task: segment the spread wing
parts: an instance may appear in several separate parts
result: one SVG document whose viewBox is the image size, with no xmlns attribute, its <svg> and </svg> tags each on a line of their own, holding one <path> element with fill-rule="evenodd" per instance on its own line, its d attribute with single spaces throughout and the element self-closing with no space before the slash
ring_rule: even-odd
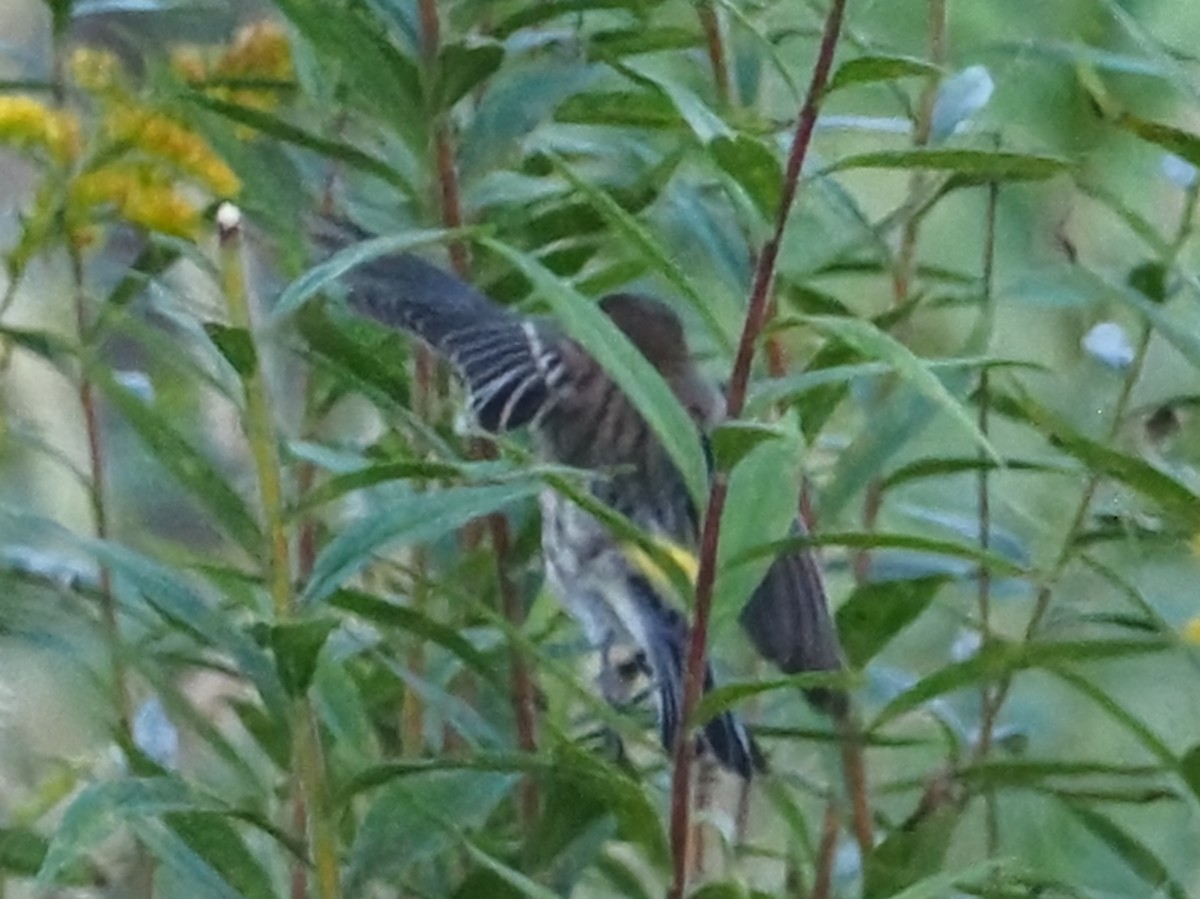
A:
<svg viewBox="0 0 1200 899">
<path fill-rule="evenodd" d="M 404 253 L 375 258 L 356 267 L 345 278 L 351 306 L 384 324 L 411 332 L 422 339 L 456 367 L 468 388 L 471 409 L 480 426 L 492 433 L 517 428 L 537 421 L 553 402 L 554 392 L 565 377 L 562 336 L 549 321 L 510 312 L 458 278 L 412 254 Z M 316 238 L 328 249 L 340 249 L 366 236 L 349 224 L 321 222 Z"/>
</svg>

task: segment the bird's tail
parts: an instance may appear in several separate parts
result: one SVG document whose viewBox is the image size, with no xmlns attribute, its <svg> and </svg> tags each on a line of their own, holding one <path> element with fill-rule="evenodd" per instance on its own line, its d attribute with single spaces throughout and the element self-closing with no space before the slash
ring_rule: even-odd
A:
<svg viewBox="0 0 1200 899">
<path fill-rule="evenodd" d="M 648 596 L 647 609 L 652 611 L 642 617 L 647 619 L 645 652 L 657 690 L 660 737 L 664 748 L 671 751 L 682 722 L 684 689 L 685 655 L 689 632 L 683 616 L 676 610 L 661 604 L 655 596 Z M 700 738 L 701 750 L 710 752 L 721 765 L 748 780 L 765 766 L 763 758 L 744 724 L 735 713 L 727 711 L 716 715 L 704 724 Z M 713 689 L 714 683 L 711 668 L 706 668 L 703 687 L 705 694 Z"/>
</svg>

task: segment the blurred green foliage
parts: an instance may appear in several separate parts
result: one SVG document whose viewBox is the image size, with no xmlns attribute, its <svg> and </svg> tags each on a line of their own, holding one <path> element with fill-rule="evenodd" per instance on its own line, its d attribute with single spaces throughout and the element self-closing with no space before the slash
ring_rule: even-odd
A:
<svg viewBox="0 0 1200 899">
<path fill-rule="evenodd" d="M 776 216 L 790 141 L 827 9 L 820 2 L 635 0 L 280 0 L 253 4 L 154 0 L 29 0 L 0 9 L 0 138 L 7 286 L 0 308 L 0 642 L 0 892 L 7 896 L 656 896 L 670 876 L 664 817 L 668 764 L 639 721 L 596 700 L 573 627 L 541 588 L 533 494 L 547 483 L 572 490 L 572 475 L 532 464 L 519 438 L 488 459 L 455 428 L 456 387 L 424 367 L 410 341 L 352 317 L 337 298 L 338 264 L 314 266 L 306 226 L 330 210 L 385 236 L 340 256 L 454 245 L 491 297 L 587 324 L 577 298 L 632 287 L 672 301 L 714 377 L 727 377 L 757 256 Z M 734 467 L 711 644 L 728 687 L 709 704 L 737 704 L 752 721 L 773 762 L 740 814 L 736 784 L 716 783 L 706 813 L 702 896 L 1172 896 L 1200 894 L 1199 607 L 1193 579 L 1200 573 L 1200 258 L 1192 235 L 1200 180 L 1200 5 L 1184 0 L 852 2 L 780 258 L 776 311 L 752 388 L 753 417 L 722 434 L 722 463 Z M 755 668 L 732 620 L 804 485 L 862 717 L 877 847 L 863 860 L 850 837 L 834 736 L 791 682 Z M 502 510 L 509 545 L 499 550 L 472 519 Z M 215 217 L 222 201 L 235 201 L 243 219 L 218 241 Z M 620 733 L 629 755 L 612 762 L 609 734 Z"/>
</svg>

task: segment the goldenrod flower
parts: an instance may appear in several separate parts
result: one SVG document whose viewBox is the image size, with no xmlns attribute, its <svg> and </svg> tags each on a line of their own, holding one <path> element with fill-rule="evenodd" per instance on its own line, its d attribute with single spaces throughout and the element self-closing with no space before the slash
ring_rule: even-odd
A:
<svg viewBox="0 0 1200 899">
<path fill-rule="evenodd" d="M 195 46 L 188 45 L 174 48 L 171 53 L 170 62 L 172 70 L 182 79 L 189 82 L 197 82 L 205 80 L 208 76 L 208 67 L 203 52 Z"/>
<path fill-rule="evenodd" d="M 107 92 L 117 85 L 124 72 L 121 62 L 116 55 L 106 50 L 87 47 L 79 47 L 72 53 L 69 63 L 69 70 L 76 85 L 83 90 L 98 94 Z"/>
<path fill-rule="evenodd" d="M 140 151 L 168 162 L 194 179 L 217 197 L 233 197 L 240 189 L 240 182 L 236 175 L 199 134 L 163 115 L 151 111 L 124 106 L 113 107 L 106 117 L 106 128 L 114 140 L 127 142 Z"/>
<path fill-rule="evenodd" d="M 31 98 L 22 96 L 0 96 L 0 142 L 20 149 L 37 148 L 45 149 L 58 163 L 68 163 L 77 156 L 80 148 L 80 131 L 77 119 L 68 113 L 57 110 Z"/>
<path fill-rule="evenodd" d="M 290 46 L 283 28 L 275 21 L 263 20 L 245 26 L 238 31 L 230 48 L 224 52 L 215 65 L 214 72 L 218 75 L 228 77 L 241 77 L 283 80 L 290 79 L 293 74 Z"/>
<path fill-rule="evenodd" d="M 199 210 L 189 201 L 158 171 L 150 166 L 113 164 L 82 175 L 72 184 L 69 202 L 69 218 L 73 224 L 71 230 L 76 240 L 87 239 L 87 215 L 96 208 L 111 205 L 119 216 L 127 222 L 154 231 L 189 238 L 199 236 L 201 220 Z"/>
</svg>

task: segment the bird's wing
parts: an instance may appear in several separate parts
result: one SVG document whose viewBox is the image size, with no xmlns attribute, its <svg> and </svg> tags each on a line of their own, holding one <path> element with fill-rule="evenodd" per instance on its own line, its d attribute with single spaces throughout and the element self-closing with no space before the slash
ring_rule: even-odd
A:
<svg viewBox="0 0 1200 899">
<path fill-rule="evenodd" d="M 830 612 L 821 574 L 815 555 L 807 547 L 777 557 L 739 615 L 739 620 L 761 656 L 771 661 L 785 673 L 834 672 L 842 670 L 843 664 L 840 642 Z M 842 689 L 821 687 L 805 691 L 812 703 L 830 713 L 839 714 L 845 710 L 847 699 Z M 794 536 L 803 536 L 806 531 L 798 519 L 793 528 Z"/>
<path fill-rule="evenodd" d="M 554 390 L 565 377 L 561 334 L 546 320 L 515 314 L 499 305 L 462 280 L 410 253 L 382 256 L 355 267 L 344 279 L 352 306 L 384 324 L 409 331 L 425 341 L 458 369 L 469 391 L 471 409 L 480 426 L 494 433 L 527 425 L 543 414 L 554 399 Z M 318 232 L 318 241 L 328 249 L 341 248 L 365 236 L 351 225 L 323 222 Z"/>
</svg>

